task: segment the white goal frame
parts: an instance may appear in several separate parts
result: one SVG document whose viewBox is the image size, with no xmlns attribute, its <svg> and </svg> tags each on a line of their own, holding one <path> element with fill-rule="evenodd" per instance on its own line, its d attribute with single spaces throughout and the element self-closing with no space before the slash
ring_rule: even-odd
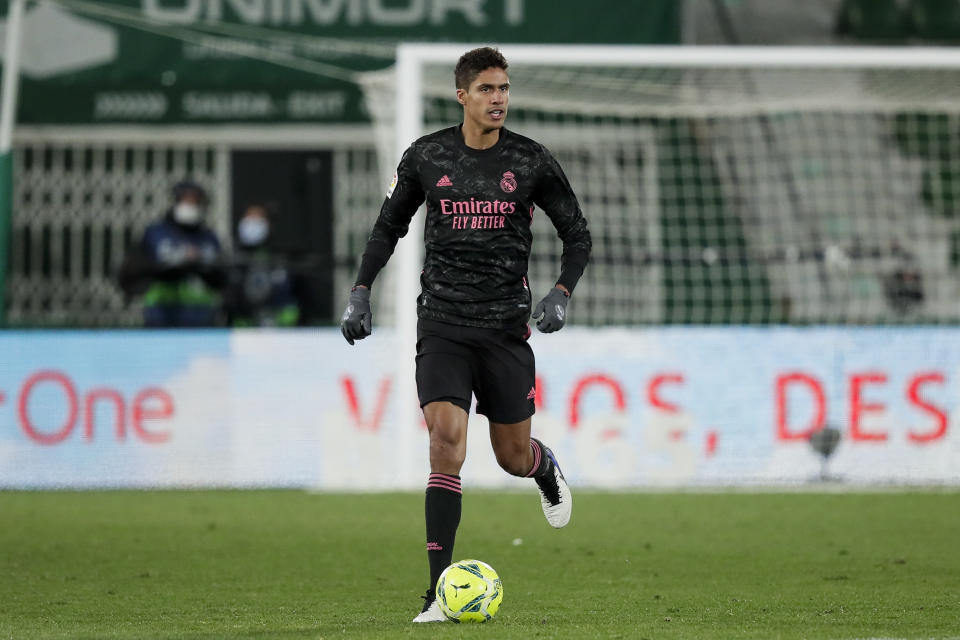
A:
<svg viewBox="0 0 960 640">
<path fill-rule="evenodd" d="M 960 69 L 960 50 L 945 47 L 788 47 L 541 45 L 503 44 L 499 48 L 511 64 L 547 64 L 588 66 L 624 66 L 726 68 L 832 68 L 937 69 Z M 406 238 L 400 240 L 394 259 L 396 278 L 395 316 L 397 361 L 398 435 L 402 444 L 416 432 L 417 416 L 411 405 L 416 392 L 413 372 L 416 325 L 415 301 L 419 291 L 419 275 L 422 265 L 423 216 L 415 216 Z M 394 166 L 406 148 L 423 133 L 424 112 L 423 102 L 424 64 L 447 64 L 452 70 L 460 54 L 484 44 L 455 43 L 435 44 L 403 43 L 398 46 L 396 65 L 396 113 Z M 408 477 L 407 460 L 400 460 L 399 477 Z"/>
</svg>

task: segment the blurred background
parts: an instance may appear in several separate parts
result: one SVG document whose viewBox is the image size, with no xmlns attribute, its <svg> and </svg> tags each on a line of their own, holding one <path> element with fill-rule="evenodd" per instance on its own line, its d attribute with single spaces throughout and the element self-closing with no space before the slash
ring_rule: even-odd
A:
<svg viewBox="0 0 960 640">
<path fill-rule="evenodd" d="M 604 487 L 804 482 L 953 484 L 960 480 L 960 438 L 954 425 L 960 357 L 960 101 L 960 6 L 957 0 L 598 0 L 588 3 L 560 0 L 48 0 L 25 2 L 15 24 L 11 2 L 1 2 L 5 86 L 12 137 L 0 166 L 0 486 L 306 486 L 326 489 L 419 487 L 426 449 L 397 334 L 393 291 L 418 272 L 392 264 L 374 287 L 375 335 L 349 350 L 335 328 L 396 161 L 397 44 L 442 42 L 509 45 L 565 45 L 587 57 L 595 45 L 642 46 L 620 60 L 588 65 L 573 61 L 511 64 L 511 128 L 546 143 L 563 165 L 590 221 L 595 253 L 571 305 L 570 325 L 558 338 L 534 336 L 541 374 L 535 428 L 568 453 L 574 483 Z M 406 88 L 420 96 L 424 132 L 460 122 L 449 59 L 425 62 L 422 82 Z M 548 220 L 538 215 L 529 277 L 535 292 L 548 290 L 559 269 L 560 245 Z M 477 422 L 472 472 L 480 485 L 510 486 L 483 449 L 485 423 Z M 379 461 L 380 476 L 362 473 L 361 451 Z M 7 72 L 13 50 L 19 57 L 16 77 Z"/>
</svg>

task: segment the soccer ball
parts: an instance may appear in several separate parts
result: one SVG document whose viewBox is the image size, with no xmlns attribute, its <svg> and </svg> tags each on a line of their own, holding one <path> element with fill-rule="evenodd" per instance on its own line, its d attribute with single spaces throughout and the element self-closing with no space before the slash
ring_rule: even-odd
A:
<svg viewBox="0 0 960 640">
<path fill-rule="evenodd" d="M 486 563 L 476 560 L 462 560 L 447 567 L 439 577 L 436 587 L 436 595 L 441 610 L 452 622 L 484 622 L 492 618 L 498 610 L 503 596 L 502 583 L 496 571 Z"/>
</svg>

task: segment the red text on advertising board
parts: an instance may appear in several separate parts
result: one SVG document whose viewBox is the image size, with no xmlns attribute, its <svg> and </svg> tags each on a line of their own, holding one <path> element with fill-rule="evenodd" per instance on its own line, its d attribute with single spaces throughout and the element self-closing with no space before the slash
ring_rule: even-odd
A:
<svg viewBox="0 0 960 640">
<path fill-rule="evenodd" d="M 97 434 L 97 407 L 106 404 L 112 408 L 112 434 L 117 441 L 124 441 L 127 437 L 129 424 L 133 436 L 140 441 L 152 444 L 166 443 L 171 437 L 170 432 L 148 427 L 148 422 L 170 419 L 174 414 L 173 398 L 165 390 L 154 387 L 143 388 L 137 392 L 129 403 L 118 390 L 100 386 L 81 394 L 72 380 L 65 372 L 54 370 L 40 370 L 27 377 L 19 391 L 17 401 L 17 411 L 19 426 L 31 441 L 44 445 L 55 445 L 66 440 L 82 422 L 84 441 L 93 442 Z M 40 386 L 47 386 L 61 396 L 66 408 L 66 417 L 60 425 L 50 425 L 38 424 L 31 415 L 31 405 Z"/>
<path fill-rule="evenodd" d="M 790 372 L 777 375 L 774 392 L 776 438 L 781 441 L 807 440 L 812 433 L 826 426 L 827 400 L 824 383 L 815 375 L 805 372 Z M 865 417 L 886 412 L 885 396 L 889 400 L 889 379 L 887 373 L 880 371 L 851 372 L 845 379 L 846 389 L 848 432 L 845 436 L 853 442 L 886 442 L 891 435 L 886 431 L 867 428 Z M 948 427 L 948 413 L 923 396 L 922 390 L 931 385 L 943 385 L 947 379 L 941 371 L 915 372 L 908 377 L 903 393 L 908 404 L 922 414 L 927 427 L 913 427 L 905 435 L 910 442 L 922 444 L 938 441 L 946 435 Z M 798 425 L 789 415 L 790 397 L 806 399 L 814 408 L 809 419 Z"/>
</svg>

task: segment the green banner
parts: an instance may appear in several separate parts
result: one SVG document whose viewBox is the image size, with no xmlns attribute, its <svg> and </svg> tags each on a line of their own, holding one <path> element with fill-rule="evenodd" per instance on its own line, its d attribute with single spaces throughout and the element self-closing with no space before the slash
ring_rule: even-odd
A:
<svg viewBox="0 0 960 640">
<path fill-rule="evenodd" d="M 10 265 L 10 230 L 12 221 L 13 181 L 13 169 L 12 152 L 0 153 L 0 328 L 6 326 L 7 275 Z"/>
<path fill-rule="evenodd" d="M 111 0 L 60 0 L 30 4 L 25 15 L 19 123 L 27 124 L 118 123 L 303 122 L 357 122 L 366 120 L 355 72 L 382 69 L 392 64 L 397 41 L 439 41 L 512 43 L 668 44 L 680 41 L 680 3 L 673 0 L 594 0 L 588 3 L 569 0 Z"/>
</svg>

